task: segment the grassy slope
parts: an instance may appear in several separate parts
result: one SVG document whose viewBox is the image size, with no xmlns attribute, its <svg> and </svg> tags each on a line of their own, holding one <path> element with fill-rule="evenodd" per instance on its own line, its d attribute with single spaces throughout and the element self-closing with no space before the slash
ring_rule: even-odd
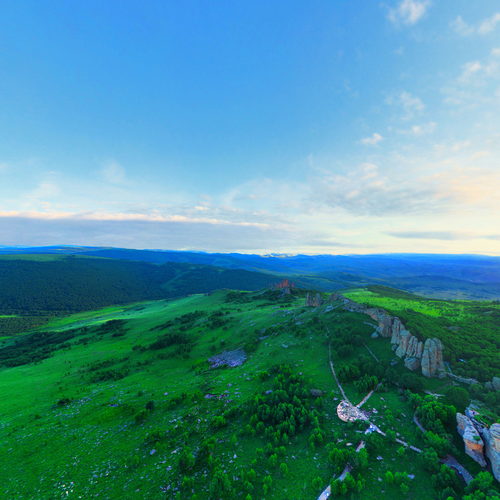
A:
<svg viewBox="0 0 500 500">
<path fill-rule="evenodd" d="M 248 271 L 182 263 L 166 263 L 159 265 L 144 262 L 124 261 L 93 257 L 56 255 L 16 255 L 0 255 L 0 336 L 12 335 L 43 324 L 51 317 L 87 310 L 91 310 L 111 304 L 122 304 L 143 300 L 151 300 L 184 296 L 190 293 L 201 293 L 223 288 L 257 290 L 280 280 L 272 275 Z"/>
<path fill-rule="evenodd" d="M 311 386 L 327 392 L 325 428 L 328 442 L 333 439 L 333 432 L 339 431 L 343 444 L 358 442 L 361 435 L 338 420 L 335 409 L 339 395 L 329 372 L 327 349 L 324 340 L 324 326 L 346 321 L 362 329 L 365 341 L 383 361 L 393 357 L 388 341 L 370 338 L 371 328 L 365 324 L 367 317 L 335 309 L 330 312 L 304 309 L 303 297 L 284 307 L 258 298 L 248 303 L 230 304 L 225 302 L 225 292 L 217 292 L 209 296 L 192 296 L 174 301 L 160 301 L 112 307 L 55 320 L 49 325 L 50 329 L 60 331 L 87 326 L 88 344 L 74 342 L 70 349 L 57 351 L 54 356 L 39 363 L 0 370 L 0 413 L 3 417 L 0 429 L 0 494 L 6 498 L 67 498 L 89 497 L 124 498 L 155 498 L 163 496 L 160 489 L 170 487 L 167 497 L 173 497 L 172 490 L 179 487 L 178 452 L 186 442 L 195 450 L 202 439 L 210 435 L 217 436 L 216 455 L 221 459 L 226 470 L 238 476 L 256 457 L 255 448 L 265 446 L 264 438 L 239 434 L 248 419 L 240 409 L 252 396 L 271 387 L 272 380 L 261 380 L 256 374 L 274 364 L 288 362 L 311 381 Z M 273 478 L 273 486 L 266 498 L 285 499 L 315 498 L 318 492 L 311 487 L 311 480 L 318 475 L 327 484 L 331 476 L 324 446 L 312 451 L 307 442 L 310 430 L 292 439 L 283 459 L 291 469 L 286 478 L 276 469 L 254 464 L 260 479 L 269 472 Z M 229 311 L 227 328 L 210 328 L 202 317 L 187 333 L 197 340 L 187 360 L 176 356 L 160 360 L 158 354 L 169 351 L 132 351 L 134 345 L 149 345 L 161 332 L 150 329 L 194 310 L 213 312 L 222 309 Z M 408 498 L 431 498 L 435 496 L 427 474 L 409 451 L 404 458 L 396 458 L 396 445 L 388 443 L 379 460 L 372 456 L 366 474 L 368 487 L 356 498 L 379 499 L 381 494 L 401 499 L 399 491 L 378 481 L 387 469 L 415 474 Z M 219 351 L 240 346 L 262 329 L 273 327 L 277 333 L 263 339 L 245 364 L 237 368 L 197 371 L 192 366 Z M 411 422 L 411 411 L 407 403 L 393 391 L 375 395 L 366 406 L 379 409 L 379 425 L 384 428 L 383 415 L 389 408 L 398 418 L 396 430 L 415 445 L 422 446 L 422 439 Z M 116 359 L 112 368 L 129 368 L 129 375 L 119 380 L 92 383 L 88 363 Z M 126 335 L 119 337 L 94 333 L 97 325 L 112 319 L 126 319 Z M 209 427 L 207 421 L 233 406 L 237 409 L 228 426 L 217 431 Z M 207 497 L 207 478 L 202 470 L 197 470 L 195 488 L 202 499 Z M 152 399 L 157 407 L 143 423 L 135 423 L 134 416 Z M 147 435 L 155 431 L 168 435 L 166 441 L 154 444 L 146 444 Z M 224 400 L 204 399 L 206 393 L 221 394 L 225 391 L 230 395 Z M 344 384 L 353 401 L 361 398 L 352 384 Z M 174 404 L 173 399 L 183 393 L 198 396 Z M 308 321 L 319 314 L 324 325 L 317 327 Z M 298 321 L 302 335 L 297 336 L 290 333 Z M 73 400 L 67 406 L 58 406 L 56 402 L 64 398 Z M 261 490 L 256 490 L 254 498 L 264 498 Z M 337 364 L 350 361 L 334 357 Z M 229 443 L 233 433 L 237 443 Z M 468 467 L 473 462 L 463 458 Z"/>
</svg>

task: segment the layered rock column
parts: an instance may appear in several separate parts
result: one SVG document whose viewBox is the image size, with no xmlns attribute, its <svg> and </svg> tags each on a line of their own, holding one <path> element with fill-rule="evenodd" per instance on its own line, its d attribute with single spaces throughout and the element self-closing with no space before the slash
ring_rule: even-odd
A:
<svg viewBox="0 0 500 500">
<path fill-rule="evenodd" d="M 422 370 L 422 374 L 427 377 L 433 377 L 444 372 L 443 349 L 441 341 L 438 338 L 426 339 L 423 349 L 421 362 Z"/>
<path fill-rule="evenodd" d="M 479 464 L 483 467 L 486 467 L 486 462 L 484 458 L 484 443 L 479 433 L 468 416 L 458 413 L 456 414 L 457 426 L 457 430 L 464 442 L 465 452 L 468 455 Z"/>
</svg>

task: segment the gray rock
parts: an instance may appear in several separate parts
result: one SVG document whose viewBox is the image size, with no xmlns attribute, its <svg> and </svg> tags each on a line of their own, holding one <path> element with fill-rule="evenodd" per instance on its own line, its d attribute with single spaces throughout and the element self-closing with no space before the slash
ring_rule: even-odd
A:
<svg viewBox="0 0 500 500">
<path fill-rule="evenodd" d="M 438 338 L 426 339 L 423 349 L 421 362 L 422 370 L 422 374 L 427 377 L 433 377 L 440 374 L 444 371 L 443 352 L 443 347 L 441 342 Z"/>
<path fill-rule="evenodd" d="M 420 366 L 420 359 L 416 357 L 409 357 L 405 358 L 404 363 L 405 367 L 413 371 L 417 370 Z"/>
<path fill-rule="evenodd" d="M 485 452 L 491 464 L 492 472 L 497 481 L 500 481 L 500 424 L 495 422 L 490 428 L 483 431 L 483 436 L 485 444 Z"/>
<path fill-rule="evenodd" d="M 463 440 L 464 444 L 465 453 L 483 467 L 487 466 L 484 456 L 484 443 L 480 435 L 470 418 L 460 413 L 456 413 L 457 426 L 457 430 Z"/>
<path fill-rule="evenodd" d="M 500 391 L 500 377 L 493 377 L 492 382 L 491 381 L 494 390 L 496 391 Z"/>
</svg>

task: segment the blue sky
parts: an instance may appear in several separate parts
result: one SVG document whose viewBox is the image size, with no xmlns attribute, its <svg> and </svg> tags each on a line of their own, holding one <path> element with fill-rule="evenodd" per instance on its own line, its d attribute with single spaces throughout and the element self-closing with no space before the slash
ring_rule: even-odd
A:
<svg viewBox="0 0 500 500">
<path fill-rule="evenodd" d="M 78 244 L 218 251 L 313 253 L 431 252 L 500 254 L 500 8 L 496 0 L 402 0 L 382 2 L 314 1 L 84 1 L 20 1 L 0 4 L 0 245 Z"/>
</svg>

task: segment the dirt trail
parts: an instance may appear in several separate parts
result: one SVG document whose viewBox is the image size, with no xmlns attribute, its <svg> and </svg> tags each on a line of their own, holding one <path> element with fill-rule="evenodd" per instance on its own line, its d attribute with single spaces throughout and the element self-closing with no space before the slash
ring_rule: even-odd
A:
<svg viewBox="0 0 500 500">
<path fill-rule="evenodd" d="M 350 464 L 347 464 L 342 472 L 337 479 L 337 480 L 342 481 L 344 480 L 347 475 L 347 474 L 351 472 L 353 468 Z M 329 484 L 326 489 L 319 495 L 318 500 L 327 500 L 331 495 L 331 487 Z M 356 449 L 357 454 L 361 449 L 365 448 L 365 442 L 361 440 Z"/>
<path fill-rule="evenodd" d="M 346 395 L 342 386 L 339 381 L 337 376 L 335 370 L 332 360 L 331 353 L 331 344 L 329 344 L 329 362 L 332 373 L 335 380 L 344 400 L 352 404 Z"/>
<path fill-rule="evenodd" d="M 447 455 L 444 459 L 440 459 L 440 462 L 456 470 L 458 474 L 462 477 L 466 484 L 468 484 L 472 481 L 473 477 L 471 473 L 461 464 L 458 461 L 453 455 Z M 426 430 L 421 423 L 415 413 L 413 419 L 413 421 L 421 431 L 425 434 Z"/>
<path fill-rule="evenodd" d="M 369 345 L 364 344 L 365 347 L 374 359 L 378 362 L 380 362 L 379 358 L 378 358 L 368 346 Z"/>
<path fill-rule="evenodd" d="M 373 394 L 379 387 L 382 384 L 380 383 L 363 398 L 361 402 L 356 405 L 359 408 L 364 405 Z"/>
</svg>

